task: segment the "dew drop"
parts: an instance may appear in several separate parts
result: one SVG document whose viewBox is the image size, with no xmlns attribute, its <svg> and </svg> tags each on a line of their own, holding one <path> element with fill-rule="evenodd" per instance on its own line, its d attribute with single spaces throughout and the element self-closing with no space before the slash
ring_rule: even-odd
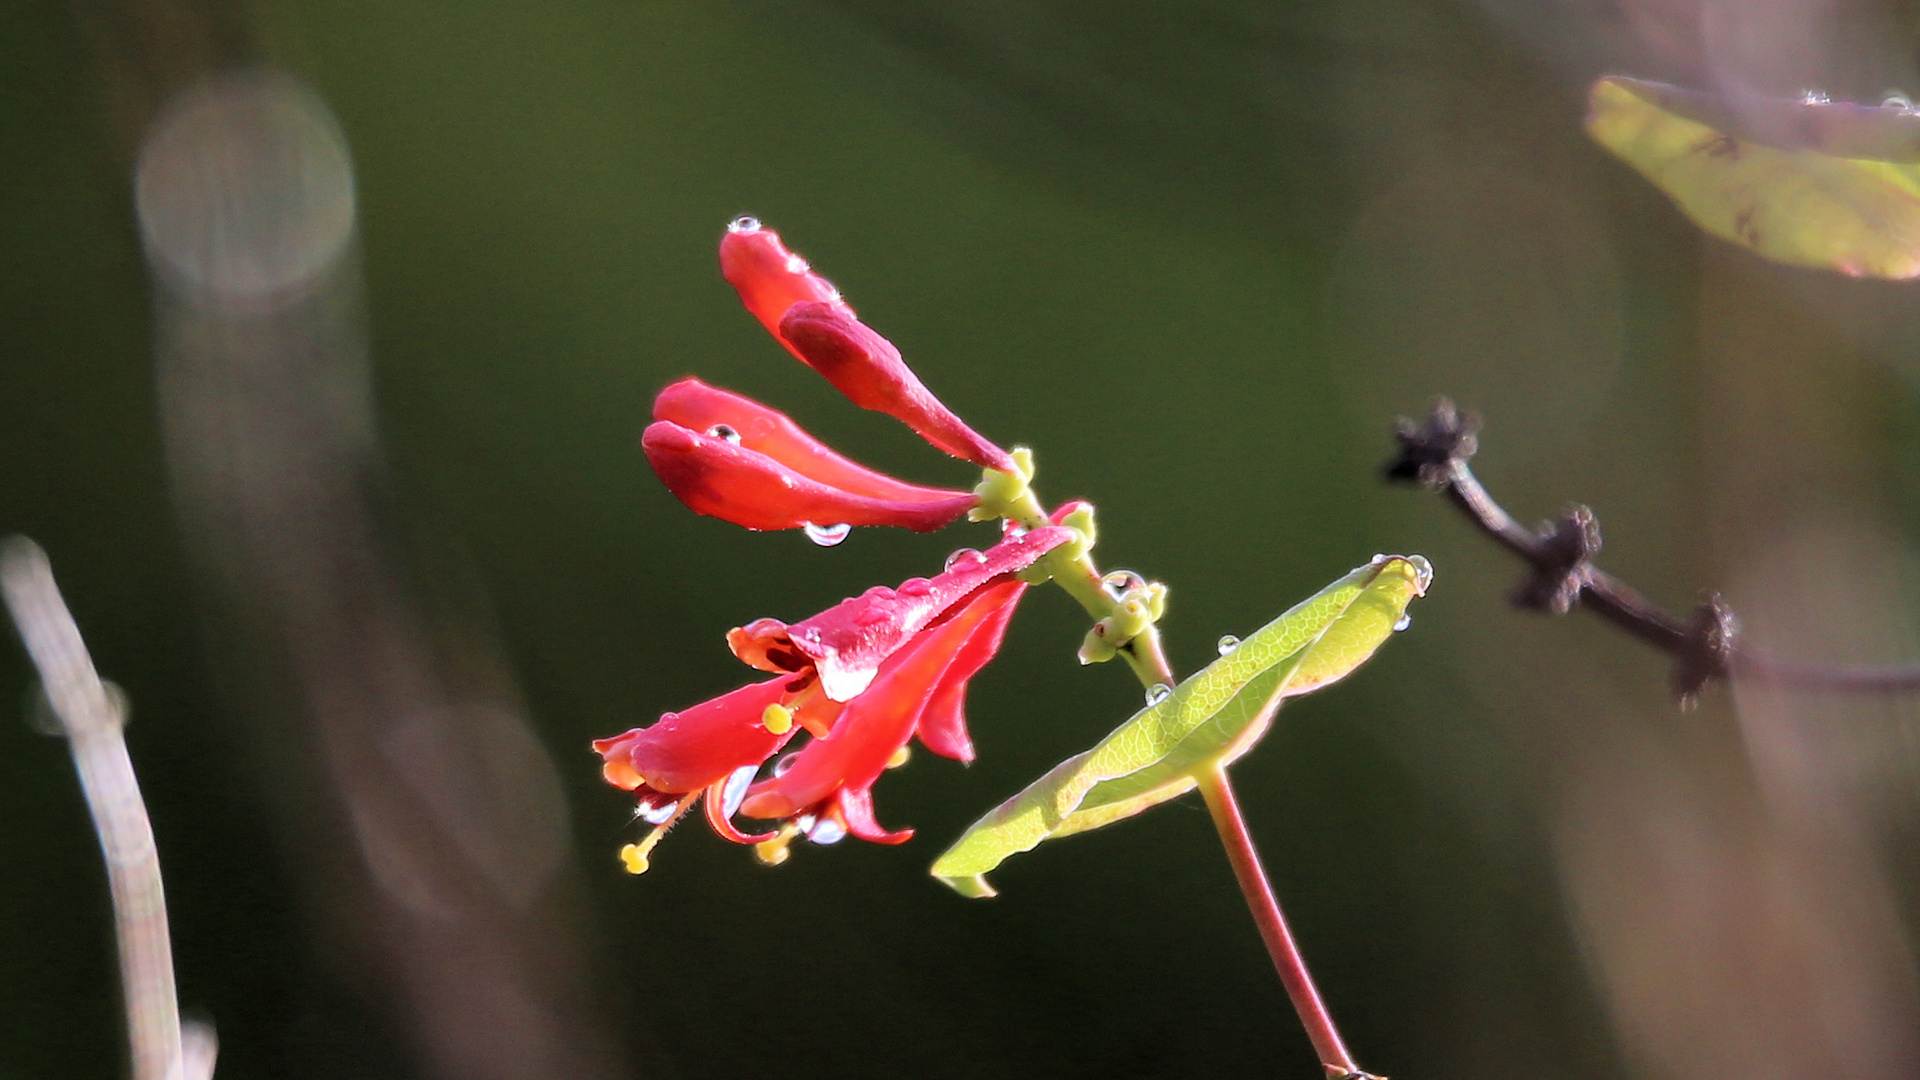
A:
<svg viewBox="0 0 1920 1080">
<path fill-rule="evenodd" d="M 1147 689 L 1145 696 L 1146 703 L 1150 706 L 1166 701 L 1172 695 L 1172 689 L 1164 683 L 1156 683 Z"/>
<path fill-rule="evenodd" d="M 1882 102 L 1882 107 L 1897 109 L 1903 112 L 1911 112 L 1915 110 L 1912 100 L 1902 92 L 1891 90 Z"/>
<path fill-rule="evenodd" d="M 964 547 L 950 554 L 945 563 L 945 570 L 952 572 L 966 572 L 978 570 L 987 560 L 987 556 L 978 550 Z"/>
<path fill-rule="evenodd" d="M 1105 575 L 1101 582 L 1104 589 L 1110 596 L 1117 600 L 1122 598 L 1134 590 L 1145 588 L 1146 583 L 1143 577 L 1137 573 L 1129 570 L 1119 570 Z"/>
<path fill-rule="evenodd" d="M 1369 565 L 1378 566 L 1384 564 L 1390 557 L 1383 553 L 1376 553 L 1369 561 Z"/>
<path fill-rule="evenodd" d="M 912 597 L 925 597 L 931 592 L 931 583 L 925 578 L 912 578 L 902 583 L 897 590 L 898 595 Z"/>
<path fill-rule="evenodd" d="M 748 790 L 758 771 L 758 765 L 747 765 L 734 770 L 726 782 L 722 794 L 722 811 L 724 817 L 731 818 L 736 814 L 746 795 Z"/>
<path fill-rule="evenodd" d="M 789 254 L 784 267 L 789 274 L 802 274 L 810 271 L 810 265 L 804 258 L 797 254 Z"/>
<path fill-rule="evenodd" d="M 762 224 L 758 219 L 752 216 L 743 215 L 730 222 L 727 228 L 729 233 L 738 234 L 748 234 L 755 233 L 761 230 Z"/>
<path fill-rule="evenodd" d="M 1411 620 L 1410 616 L 1402 615 L 1391 628 L 1396 632 L 1406 630 L 1411 624 Z"/>
<path fill-rule="evenodd" d="M 821 817 L 806 831 L 809 841 L 823 846 L 837 843 L 847 835 L 847 829 L 830 817 Z"/>
<path fill-rule="evenodd" d="M 798 757 L 798 751 L 784 755 L 777 759 L 770 770 L 771 776 L 776 778 L 782 776 L 790 770 L 796 762 Z"/>
<path fill-rule="evenodd" d="M 743 440 L 737 430 L 728 425 L 720 424 L 709 428 L 706 433 L 710 437 L 718 438 L 733 445 L 739 446 Z"/>
<path fill-rule="evenodd" d="M 1800 100 L 1803 105 L 1823 105 L 1831 103 L 1831 98 L 1827 93 L 1813 89 L 1802 90 Z"/>
<path fill-rule="evenodd" d="M 1220 656 L 1227 656 L 1234 652 L 1240 644 L 1240 639 L 1232 635 L 1224 635 L 1217 641 L 1217 650 Z"/>
<path fill-rule="evenodd" d="M 1008 538 L 1017 539 L 1026 536 L 1029 531 L 1025 526 L 1015 522 L 1009 521 L 1003 531 L 1003 535 Z"/>
<path fill-rule="evenodd" d="M 831 547 L 842 543 L 850 534 L 851 526 L 845 523 L 830 525 L 817 525 L 811 522 L 804 522 L 803 531 L 808 539 L 815 544 L 822 547 Z"/>
<path fill-rule="evenodd" d="M 640 803 L 636 811 L 638 817 L 649 824 L 657 826 L 664 824 L 672 818 L 677 808 L 678 800 L 672 796 L 658 795 Z"/>
</svg>

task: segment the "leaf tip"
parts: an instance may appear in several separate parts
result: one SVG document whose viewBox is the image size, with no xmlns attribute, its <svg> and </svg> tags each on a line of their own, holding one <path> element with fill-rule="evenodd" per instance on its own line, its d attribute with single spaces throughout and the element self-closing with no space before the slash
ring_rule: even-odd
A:
<svg viewBox="0 0 1920 1080">
<path fill-rule="evenodd" d="M 997 890 L 990 885 L 982 874 L 949 876 L 939 874 L 936 868 L 932 876 L 962 896 L 971 899 L 991 898 L 997 895 Z"/>
</svg>

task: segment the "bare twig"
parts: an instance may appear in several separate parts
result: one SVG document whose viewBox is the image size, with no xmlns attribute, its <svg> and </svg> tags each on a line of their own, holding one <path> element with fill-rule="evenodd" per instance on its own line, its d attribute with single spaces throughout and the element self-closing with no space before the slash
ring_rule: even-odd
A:
<svg viewBox="0 0 1920 1080">
<path fill-rule="evenodd" d="M 124 696 L 99 678 L 77 627 L 60 594 L 44 552 L 30 540 L 14 536 L 0 548 L 0 590 L 40 678 L 46 699 L 68 741 L 106 861 L 113 904 L 135 1080 L 202 1080 L 212 1072 L 212 1032 L 196 1024 L 186 1037 L 194 1068 L 185 1064 L 161 874 L 152 829 L 122 733 L 127 710 Z"/>
<path fill-rule="evenodd" d="M 1559 517 L 1529 531 L 1498 504 L 1474 476 L 1468 463 L 1478 447 L 1476 418 L 1460 413 L 1451 401 L 1441 397 L 1423 422 L 1401 419 L 1395 431 L 1400 453 L 1385 469 L 1387 478 L 1441 492 L 1481 531 L 1525 562 L 1531 570 L 1511 596 L 1515 605 L 1562 615 L 1580 602 L 1618 628 L 1674 658 L 1671 689 L 1683 708 L 1691 706 L 1707 683 L 1729 677 L 1805 689 L 1892 692 L 1920 689 L 1920 665 L 1828 667 L 1773 658 L 1738 641 L 1738 621 L 1718 593 L 1704 594 L 1686 619 L 1669 613 L 1623 581 L 1592 565 L 1601 544 L 1598 522 L 1589 508 L 1573 504 Z"/>
</svg>

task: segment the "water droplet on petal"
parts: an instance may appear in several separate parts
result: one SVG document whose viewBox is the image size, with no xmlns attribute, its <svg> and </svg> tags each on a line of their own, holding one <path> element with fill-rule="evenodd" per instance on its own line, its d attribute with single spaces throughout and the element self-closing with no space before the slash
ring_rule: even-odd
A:
<svg viewBox="0 0 1920 1080">
<path fill-rule="evenodd" d="M 797 274 L 802 274 L 810 271 L 810 265 L 804 258 L 797 254 L 789 254 L 784 267 L 788 273 Z"/>
<path fill-rule="evenodd" d="M 811 522 L 804 522 L 803 531 L 809 540 L 820 547 L 830 547 L 838 545 L 850 535 L 851 526 L 845 523 L 830 525 L 817 525 Z"/>
<path fill-rule="evenodd" d="M 1220 656 L 1228 656 L 1237 649 L 1240 644 L 1240 639 L 1232 635 L 1224 635 L 1217 641 L 1217 650 Z"/>
<path fill-rule="evenodd" d="M 867 608 L 857 613 L 853 619 L 857 626 L 871 626 L 890 621 L 894 619 L 895 615 L 879 608 Z"/>
<path fill-rule="evenodd" d="M 745 233 L 754 233 L 761 230 L 763 224 L 756 218 L 751 216 L 743 215 L 730 222 L 728 226 L 728 232 L 736 234 Z"/>
<path fill-rule="evenodd" d="M 1881 104 L 1883 108 L 1893 108 L 1905 112 L 1915 111 L 1912 100 L 1905 93 L 1898 91 L 1890 91 Z"/>
<path fill-rule="evenodd" d="M 722 424 L 710 427 L 706 433 L 709 437 L 718 438 L 737 446 L 741 444 L 742 439 L 737 430 L 728 425 Z"/>
<path fill-rule="evenodd" d="M 1147 689 L 1145 696 L 1146 703 L 1150 706 L 1160 704 L 1168 699 L 1172 693 L 1172 688 L 1163 683 L 1156 683 Z"/>
<path fill-rule="evenodd" d="M 805 830 L 807 836 L 813 843 L 825 846 L 837 843 L 847 835 L 847 829 L 832 818 L 822 816 L 811 827 Z"/>
<path fill-rule="evenodd" d="M 1383 553 L 1376 553 L 1369 561 L 1369 565 L 1378 566 L 1384 564 L 1390 557 Z"/>
<path fill-rule="evenodd" d="M 1827 93 L 1813 89 L 1807 89 L 1802 91 L 1800 100 L 1803 105 L 1822 105 L 1831 103 L 1831 99 Z"/>
<path fill-rule="evenodd" d="M 668 795 L 654 794 L 639 804 L 636 810 L 636 815 L 649 824 L 657 826 L 664 824 L 673 817 L 678 805 L 678 799 Z"/>
<path fill-rule="evenodd" d="M 792 768 L 798 759 L 798 751 L 786 754 L 777 759 L 771 769 L 771 776 L 776 778 L 782 776 Z"/>
<path fill-rule="evenodd" d="M 1129 570 L 1118 570 L 1103 576 L 1101 583 L 1105 591 L 1116 600 L 1126 596 L 1129 592 L 1147 587 L 1143 577 L 1137 573 Z"/>
<path fill-rule="evenodd" d="M 1410 616 L 1402 615 L 1391 628 L 1396 632 L 1406 630 L 1411 624 L 1411 620 Z"/>
<path fill-rule="evenodd" d="M 897 590 L 898 595 L 912 597 L 923 597 L 929 594 L 931 590 L 931 583 L 925 578 L 912 578 L 902 583 Z"/>
<path fill-rule="evenodd" d="M 747 791 L 758 771 L 758 765 L 748 765 L 735 770 L 726 781 L 722 794 L 722 805 L 723 817 L 732 818 L 738 810 L 746 795 Z"/>
<path fill-rule="evenodd" d="M 1025 526 L 1015 522 L 1009 521 L 1002 532 L 1005 537 L 1017 539 L 1026 536 L 1029 530 Z"/>
<path fill-rule="evenodd" d="M 962 548 L 950 554 L 945 563 L 945 570 L 952 572 L 967 572 L 977 570 L 987 561 L 986 555 L 976 549 Z"/>
</svg>

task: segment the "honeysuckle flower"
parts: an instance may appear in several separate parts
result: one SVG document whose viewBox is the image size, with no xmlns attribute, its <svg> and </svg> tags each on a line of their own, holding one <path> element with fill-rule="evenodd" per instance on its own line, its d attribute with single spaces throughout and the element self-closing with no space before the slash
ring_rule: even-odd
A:
<svg viewBox="0 0 1920 1080">
<path fill-rule="evenodd" d="M 997 651 L 1013 610 L 1027 585 L 1014 578 L 976 591 L 941 624 L 922 633 L 882 664 L 872 683 L 845 706 L 833 730 L 776 764 L 773 775 L 749 788 L 738 810 L 747 817 L 786 820 L 778 835 L 760 842 L 759 853 L 765 862 L 783 860 L 786 841 L 803 831 L 818 842 L 831 842 L 844 832 L 872 842 L 896 844 L 911 838 L 913 830 L 888 831 L 875 820 L 870 787 L 886 769 L 905 763 L 907 744 L 916 734 L 930 751 L 965 762 L 974 756 L 965 728 L 963 705 L 966 684 Z"/>
<path fill-rule="evenodd" d="M 962 600 L 983 586 L 1030 566 L 1048 552 L 1077 538 L 1079 534 L 1068 526 L 1047 526 L 1029 531 L 1015 530 L 986 552 L 964 549 L 951 555 L 945 570 L 931 579 L 911 579 L 895 589 L 878 586 L 792 626 L 773 619 L 761 619 L 729 632 L 728 644 L 743 662 L 767 672 L 791 674 L 810 671 L 818 675 L 825 695 L 833 701 L 849 701 L 872 683 L 882 662 Z"/>
<path fill-rule="evenodd" d="M 655 401 L 654 422 L 643 434 L 642 444 L 653 470 L 689 509 L 758 531 L 840 525 L 893 525 L 921 532 L 935 531 L 967 513 L 978 501 L 972 493 L 910 484 L 852 462 L 821 444 L 784 414 L 745 397 L 689 378 L 668 386 Z"/>
<path fill-rule="evenodd" d="M 934 753 L 967 762 L 973 757 L 962 708 L 966 684 L 997 651 L 1007 621 L 1025 586 L 1018 576 L 1047 553 L 1079 537 L 1072 527 L 1048 526 L 1030 531 L 1013 530 L 986 553 L 967 549 L 954 553 L 941 574 L 868 590 L 793 626 L 766 618 L 729 632 L 729 642 L 743 661 L 776 675 L 621 735 L 595 742 L 609 783 L 637 794 L 640 816 L 657 827 L 646 839 L 621 851 L 630 871 L 641 873 L 661 835 L 704 794 L 709 824 L 733 842 L 763 844 L 762 856 L 776 862 L 793 835 L 804 830 L 823 843 L 837 838 L 835 831 L 895 843 L 911 834 L 888 833 L 873 820 L 869 792 L 874 781 L 915 734 Z M 804 728 L 816 738 L 761 788 L 748 788 L 762 765 Z M 730 819 L 743 809 L 749 816 L 787 819 L 780 832 L 755 836 L 739 833 Z"/>
<path fill-rule="evenodd" d="M 786 248 L 777 234 L 751 218 L 740 218 L 731 224 L 719 247 L 723 277 L 737 289 L 744 305 L 776 339 L 860 406 L 896 417 L 942 451 L 987 468 L 1013 472 L 1015 465 L 1009 453 L 976 433 L 941 403 L 906 365 L 896 347 L 859 320 L 836 287 L 812 271 L 806 260 Z"/>
</svg>

